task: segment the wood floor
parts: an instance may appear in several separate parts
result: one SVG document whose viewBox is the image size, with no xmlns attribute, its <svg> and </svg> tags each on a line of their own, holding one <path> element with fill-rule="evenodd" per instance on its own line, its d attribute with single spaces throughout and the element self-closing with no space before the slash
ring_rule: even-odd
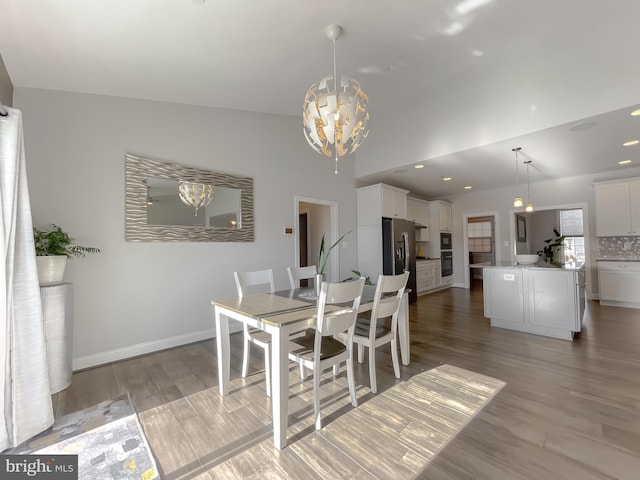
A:
<svg viewBox="0 0 640 480">
<path fill-rule="evenodd" d="M 379 393 L 439 364 L 448 364 L 505 381 L 506 385 L 436 457 L 417 474 L 417 478 L 438 479 L 640 479 L 640 310 L 601 306 L 596 302 L 588 302 L 583 332 L 572 342 L 492 328 L 482 314 L 482 290 L 450 289 L 423 297 L 410 307 L 411 329 L 411 365 L 401 367 L 401 381 L 394 379 L 388 348 L 380 348 L 377 361 Z M 232 379 L 256 392 L 252 405 L 238 405 L 237 396 L 218 397 L 214 341 L 207 341 L 74 373 L 71 387 L 53 396 L 56 416 L 79 410 L 128 390 L 165 478 L 324 478 L 298 458 L 327 453 L 305 451 L 294 457 L 295 447 L 279 452 L 272 447 L 268 415 L 270 408 L 258 376 L 239 379 L 241 344 L 239 334 L 232 337 Z M 292 387 L 291 411 L 309 416 L 307 386 L 300 382 Z M 205 404 L 197 404 L 205 395 L 221 404 L 230 414 L 211 413 L 209 418 L 194 417 L 193 410 L 208 411 Z M 356 383 L 363 402 L 373 396 L 368 390 L 368 366 L 356 365 Z M 325 390 L 331 404 L 334 397 L 349 397 L 340 382 L 326 381 Z M 232 412 L 249 407 L 265 415 L 256 425 L 247 425 L 249 414 L 231 418 Z M 225 437 L 236 431 L 246 431 L 252 442 L 225 444 Z M 343 478 L 370 478 L 352 466 L 344 468 Z M 291 432 L 292 444 L 313 432 L 312 427 Z M 331 411 L 328 420 L 347 411 L 348 407 Z M 254 371 L 262 367 L 259 356 L 252 358 Z M 219 458 L 206 457 L 214 444 Z M 366 437 L 358 439 L 363 445 L 376 440 Z M 234 463 L 234 468 L 222 469 L 218 466 Z"/>
</svg>

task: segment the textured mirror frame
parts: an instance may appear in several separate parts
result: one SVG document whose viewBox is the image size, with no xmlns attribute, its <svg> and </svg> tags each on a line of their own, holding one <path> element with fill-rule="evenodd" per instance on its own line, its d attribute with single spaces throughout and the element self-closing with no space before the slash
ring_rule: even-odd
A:
<svg viewBox="0 0 640 480">
<path fill-rule="evenodd" d="M 175 164 L 126 154 L 125 165 L 125 235 L 127 241 L 137 242 L 254 242 L 254 220 L 253 179 Z M 209 228 L 202 226 L 172 226 L 147 224 L 147 177 L 190 181 L 204 183 L 241 190 L 241 213 L 242 229 L 225 228 Z"/>
</svg>

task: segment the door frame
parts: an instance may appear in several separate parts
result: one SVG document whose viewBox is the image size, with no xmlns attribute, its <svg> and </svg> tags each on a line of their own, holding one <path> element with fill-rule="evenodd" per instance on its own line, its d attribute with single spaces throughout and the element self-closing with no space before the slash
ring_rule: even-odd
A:
<svg viewBox="0 0 640 480">
<path fill-rule="evenodd" d="M 495 259 L 497 265 L 501 260 L 500 236 L 499 213 L 498 211 L 491 211 L 489 212 L 482 212 L 463 214 L 463 257 L 464 279 L 464 288 L 469 289 L 470 287 L 469 251 L 468 240 L 468 219 L 478 217 L 493 217 L 495 237 L 494 239 Z"/>
<path fill-rule="evenodd" d="M 299 256 L 300 248 L 298 231 L 300 227 L 299 223 L 300 203 L 308 203 L 323 206 L 329 208 L 329 224 L 325 226 L 325 248 L 331 245 L 338 239 L 338 202 L 334 201 L 294 195 L 294 265 L 299 268 Z M 340 248 L 336 248 L 329 257 L 328 263 L 330 276 L 326 281 L 337 282 L 339 277 L 339 254 Z M 311 262 L 308 263 L 317 265 L 317 261 Z M 308 223 L 312 221 L 309 215 Z"/>
</svg>

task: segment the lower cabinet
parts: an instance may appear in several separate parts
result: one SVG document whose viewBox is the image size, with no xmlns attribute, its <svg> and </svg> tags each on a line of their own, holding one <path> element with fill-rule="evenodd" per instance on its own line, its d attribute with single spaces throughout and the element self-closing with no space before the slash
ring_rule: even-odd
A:
<svg viewBox="0 0 640 480">
<path fill-rule="evenodd" d="M 584 313 L 585 299 L 584 271 L 548 268 L 505 267 L 485 267 L 483 275 L 484 316 L 491 319 L 491 326 L 516 330 L 542 335 L 571 340 L 575 332 L 580 332 Z"/>
<path fill-rule="evenodd" d="M 417 291 L 418 295 L 424 294 L 436 290 L 450 286 L 450 284 L 442 281 L 440 260 L 418 260 L 416 263 L 416 277 Z"/>
<path fill-rule="evenodd" d="M 599 294 L 600 304 L 604 305 L 636 308 L 640 308 L 640 262 L 625 262 L 603 261 L 598 263 Z"/>
</svg>

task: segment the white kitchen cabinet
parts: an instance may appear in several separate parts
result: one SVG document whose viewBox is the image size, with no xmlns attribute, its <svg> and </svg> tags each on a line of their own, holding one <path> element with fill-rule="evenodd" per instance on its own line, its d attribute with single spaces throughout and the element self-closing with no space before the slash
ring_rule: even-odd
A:
<svg viewBox="0 0 640 480">
<path fill-rule="evenodd" d="M 382 221 L 382 217 L 407 219 L 407 195 L 408 191 L 384 184 L 376 184 L 370 186 L 362 187 L 357 189 L 357 225 L 381 225 Z"/>
<path fill-rule="evenodd" d="M 382 199 L 382 217 L 405 219 L 407 219 L 407 195 L 408 191 L 388 186 L 382 185 L 381 189 Z"/>
<path fill-rule="evenodd" d="M 596 236 L 617 236 L 640 235 L 640 178 L 634 178 L 595 183 L 596 213 Z"/>
<path fill-rule="evenodd" d="M 441 201 L 438 201 L 439 213 L 439 223 L 440 231 L 447 232 L 451 232 L 452 228 L 452 205 L 449 203 Z"/>
<path fill-rule="evenodd" d="M 640 262 L 608 261 L 599 261 L 598 266 L 599 293 L 600 305 L 618 306 L 634 308 L 640 308 Z"/>
<path fill-rule="evenodd" d="M 442 289 L 441 288 L 446 285 L 442 283 L 440 260 L 418 260 L 416 263 L 416 276 L 417 292 L 419 295 Z"/>
<path fill-rule="evenodd" d="M 558 338 L 571 340 L 575 332 L 581 331 L 585 300 L 584 270 L 555 268 L 513 266 L 515 267 L 485 267 L 483 271 L 483 284 L 484 316 L 491 319 L 491 326 Z"/>
<path fill-rule="evenodd" d="M 424 200 L 410 197 L 407 197 L 407 219 L 415 222 L 416 226 L 415 237 L 415 241 L 430 241 L 429 222 L 429 202 Z"/>
</svg>

